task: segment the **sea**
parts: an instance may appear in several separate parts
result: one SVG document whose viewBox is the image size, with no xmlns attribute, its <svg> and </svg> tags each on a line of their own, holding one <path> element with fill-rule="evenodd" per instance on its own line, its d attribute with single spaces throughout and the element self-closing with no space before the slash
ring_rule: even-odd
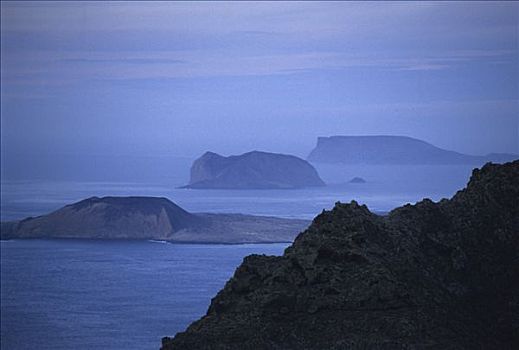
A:
<svg viewBox="0 0 519 350">
<path fill-rule="evenodd" d="M 288 244 L 254 244 L 232 245 L 196 244 L 173 244 L 161 241 L 110 241 L 70 240 L 19 240 L 1 241 L 1 349 L 159 349 L 161 338 L 185 330 L 190 323 L 204 315 L 213 297 L 225 284 L 245 256 L 252 254 L 281 255 Z M 190 212 L 239 213 L 294 218 L 312 219 L 323 210 L 330 210 L 336 202 L 356 200 L 381 216 L 398 206 L 428 198 L 436 201 L 450 197 L 465 186 L 473 167 L 468 165 L 444 166 L 344 166 L 320 165 L 317 171 L 329 186 L 296 190 L 191 190 L 177 188 L 188 182 L 184 176 L 162 181 L 82 181 L 41 179 L 1 180 L 1 220 L 7 221 L 45 214 L 73 202 L 93 196 L 124 196 L 133 195 L 166 197 Z M 366 183 L 349 183 L 352 177 L 362 177 Z"/>
<path fill-rule="evenodd" d="M 252 254 L 280 255 L 288 244 L 217 245 L 170 244 L 158 241 L 39 240 L 1 241 L 1 349 L 158 349 L 162 337 L 184 330 L 189 323 L 206 313 L 211 298 L 221 289 L 245 256 Z"/>
</svg>

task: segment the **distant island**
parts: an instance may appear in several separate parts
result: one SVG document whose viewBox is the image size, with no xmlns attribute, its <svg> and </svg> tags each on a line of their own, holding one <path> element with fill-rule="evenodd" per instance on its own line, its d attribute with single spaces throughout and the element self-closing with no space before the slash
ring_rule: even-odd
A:
<svg viewBox="0 0 519 350">
<path fill-rule="evenodd" d="M 409 349 L 518 349 L 519 281 L 519 161 L 503 165 L 487 164 L 481 169 L 475 169 L 466 188 L 460 191 L 450 200 L 444 199 L 437 203 L 427 199 L 415 204 L 396 208 L 385 217 L 372 214 L 368 208 L 353 201 L 348 204 L 337 203 L 331 211 L 323 211 L 281 256 L 253 255 L 246 257 L 233 276 L 211 301 L 207 314 L 174 337 L 162 339 L 162 350 L 193 349 Z"/>
<path fill-rule="evenodd" d="M 15 221 L 1 223 L 1 239 L 26 238 L 78 238 L 101 239 L 150 239 L 177 242 L 220 243 L 241 243 L 292 242 L 295 236 L 309 224 L 307 220 L 288 219 L 248 215 L 230 214 L 189 213 L 166 198 L 152 197 L 92 197 L 64 207 L 47 215 Z"/>
<path fill-rule="evenodd" d="M 191 168 L 191 175 L 189 184 L 184 188 L 201 189 L 293 189 L 311 187 L 325 186 L 314 167 L 304 160 L 291 155 L 253 151 L 240 155 L 225 157 L 212 152 L 207 152 L 195 161 Z"/>
<path fill-rule="evenodd" d="M 359 184 L 366 183 L 366 180 L 360 177 L 356 177 L 352 178 L 349 182 L 350 183 Z"/>
<path fill-rule="evenodd" d="M 307 160 L 313 163 L 371 164 L 468 164 L 481 165 L 487 162 L 501 163 L 519 159 L 519 155 L 494 153 L 483 156 L 468 155 L 443 149 L 421 140 L 404 136 L 332 136 L 328 137 L 318 137 L 317 145 L 308 156 Z"/>
</svg>

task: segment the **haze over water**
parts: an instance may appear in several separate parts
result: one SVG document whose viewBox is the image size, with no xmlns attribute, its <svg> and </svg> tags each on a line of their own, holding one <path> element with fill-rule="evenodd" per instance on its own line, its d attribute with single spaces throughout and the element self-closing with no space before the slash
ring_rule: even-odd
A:
<svg viewBox="0 0 519 350">
<path fill-rule="evenodd" d="M 257 2 L 1 2 L 1 220 L 18 220 L 47 213 L 90 196 L 164 196 L 190 212 L 237 213 L 311 219 L 338 201 L 357 200 L 379 214 L 426 197 L 436 200 L 453 195 L 466 184 L 474 165 L 315 165 L 327 187 L 295 190 L 190 190 L 177 188 L 188 183 L 191 162 L 207 150 L 228 155 L 256 150 L 292 154 L 305 159 L 320 136 L 345 135 L 404 135 L 420 139 L 446 149 L 476 155 L 498 152 L 519 153 L 519 4 L 512 2 Z M 1 349 L 88 349 L 157 349 L 162 336 L 171 336 L 205 313 L 212 297 L 222 288 L 244 256 L 254 253 L 280 255 L 287 245 L 175 245 L 162 242 L 120 242 L 69 240 L 18 240 L 1 242 Z M 354 177 L 363 177 L 365 184 L 348 183 Z"/>
<path fill-rule="evenodd" d="M 325 209 L 329 211 L 337 201 L 348 202 L 354 200 L 367 205 L 374 212 L 387 212 L 398 206 L 408 203 L 414 203 L 424 198 L 430 198 L 434 200 L 450 197 L 468 181 L 473 165 L 437 166 L 385 166 L 363 165 L 348 166 L 332 165 L 322 165 L 317 167 L 321 176 L 329 185 L 323 188 L 313 188 L 293 190 L 189 190 L 176 188 L 188 183 L 188 177 L 152 182 L 120 181 L 56 181 L 42 180 L 8 181 L 2 182 L 2 220 L 17 220 L 30 216 L 42 215 L 68 204 L 93 196 L 151 196 L 166 197 L 187 210 L 193 212 L 238 213 L 296 218 L 311 219 Z M 348 183 L 354 177 L 363 177 L 367 182 L 362 184 Z"/>
<path fill-rule="evenodd" d="M 470 154 L 483 154 L 495 152 L 518 153 L 518 4 L 513 2 L 400 2 L 396 3 L 334 2 L 109 2 L 1 2 L 2 95 L 2 177 L 16 177 L 10 169 L 44 162 L 33 175 L 43 171 L 56 177 L 70 173 L 71 166 L 84 170 L 93 166 L 88 157 L 154 157 L 183 156 L 192 159 L 208 150 L 227 155 L 256 150 L 294 154 L 305 158 L 315 144 L 318 136 L 345 135 L 405 135 L 425 140 L 439 147 Z M 138 163 L 127 171 L 140 172 Z"/>
</svg>

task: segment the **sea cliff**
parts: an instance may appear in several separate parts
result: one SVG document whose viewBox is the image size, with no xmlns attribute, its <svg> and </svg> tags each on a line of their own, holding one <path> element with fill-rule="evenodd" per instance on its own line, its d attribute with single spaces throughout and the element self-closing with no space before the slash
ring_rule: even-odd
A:
<svg viewBox="0 0 519 350">
<path fill-rule="evenodd" d="M 426 199 L 418 203 L 397 208 L 384 217 L 371 213 L 366 206 L 353 202 L 347 204 L 337 203 L 334 208 L 317 216 L 309 228 L 298 236 L 293 244 L 280 257 L 253 255 L 245 258 L 232 277 L 212 301 L 206 315 L 173 338 L 162 339 L 162 349 L 478 349 L 513 349 L 519 346 L 519 160 L 505 165 L 487 164 L 481 169 L 475 169 L 467 186 L 451 198 L 436 203 Z"/>
<path fill-rule="evenodd" d="M 289 189 L 324 186 L 325 185 L 312 165 L 304 160 L 294 156 L 281 154 L 253 151 L 242 155 L 225 157 L 212 152 L 206 152 L 192 164 L 190 181 L 186 188 L 201 189 Z"/>
<path fill-rule="evenodd" d="M 469 155 L 440 148 L 422 140 L 404 136 L 382 136 L 341 136 L 319 137 L 316 146 L 308 156 L 307 160 L 313 163 L 365 164 L 397 165 L 406 164 L 470 164 L 478 166 L 490 161 L 500 163 L 519 159 L 519 155 L 509 154 L 499 154 L 495 153 L 482 156 Z"/>
</svg>

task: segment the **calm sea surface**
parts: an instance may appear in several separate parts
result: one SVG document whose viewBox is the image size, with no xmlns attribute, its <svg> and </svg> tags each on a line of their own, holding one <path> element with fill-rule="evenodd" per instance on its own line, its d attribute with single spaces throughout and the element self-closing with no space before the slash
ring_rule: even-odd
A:
<svg viewBox="0 0 519 350">
<path fill-rule="evenodd" d="M 459 189 L 465 186 L 473 167 L 469 165 L 445 166 L 332 166 L 322 165 L 318 169 L 321 176 L 328 186 L 321 188 L 313 188 L 294 190 L 189 190 L 176 188 L 187 183 L 187 178 L 173 178 L 169 181 L 159 183 L 131 182 L 40 181 L 1 181 L 1 220 L 15 220 L 47 213 L 68 204 L 93 196 L 126 196 L 130 195 L 147 196 L 165 196 L 190 212 L 208 212 L 237 213 L 311 219 L 324 209 L 331 209 L 336 201 L 348 202 L 354 199 L 368 206 L 374 212 L 386 212 L 397 206 L 418 201 L 425 197 L 435 200 L 451 196 Z M 358 176 L 364 178 L 367 182 L 363 184 L 347 183 L 351 179 Z"/>
<path fill-rule="evenodd" d="M 281 255 L 287 244 L 257 245 L 178 245 L 154 242 L 67 240 L 15 240 L 1 242 L 1 349 L 157 349 L 163 336 L 172 336 L 205 313 L 211 299 L 230 277 L 245 255 L 254 253 Z M 379 167 L 367 166 L 346 167 L 320 166 L 319 173 L 329 186 L 322 188 L 294 190 L 260 190 L 240 191 L 176 189 L 188 181 L 184 178 L 158 183 L 129 182 L 1 181 L 1 220 L 13 220 L 44 214 L 76 201 L 92 196 L 125 196 L 129 195 L 164 196 L 191 212 L 239 213 L 310 219 L 325 209 L 331 209 L 336 201 L 348 202 L 354 199 L 368 206 L 372 211 L 385 212 L 408 202 L 413 203 L 426 197 L 436 200 L 451 196 L 467 183 L 472 166 L 417 166 Z M 362 177 L 367 181 L 364 185 L 347 183 L 354 176 Z"/>
<path fill-rule="evenodd" d="M 159 349 L 161 337 L 184 330 L 192 321 L 205 314 L 211 299 L 231 276 L 244 257 L 252 253 L 274 255 L 281 255 L 287 244 L 247 245 L 211 245 L 169 244 L 157 242 L 129 242 L 74 240 L 16 240 L 1 242 L 1 349 Z"/>
</svg>

